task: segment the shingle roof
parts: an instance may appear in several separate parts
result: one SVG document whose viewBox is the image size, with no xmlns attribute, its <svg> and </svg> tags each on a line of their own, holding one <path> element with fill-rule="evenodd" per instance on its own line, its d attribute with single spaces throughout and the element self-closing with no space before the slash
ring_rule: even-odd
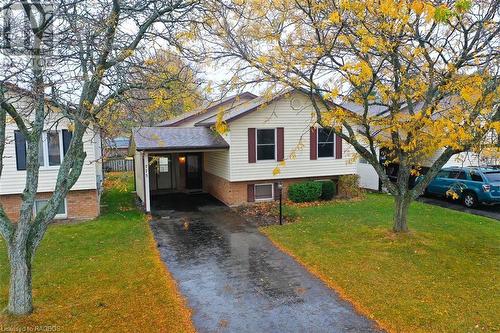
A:
<svg viewBox="0 0 500 333">
<path fill-rule="evenodd" d="M 129 138 L 125 137 L 116 137 L 112 139 L 111 139 L 109 144 L 111 148 L 115 148 L 119 149 L 128 148 L 129 146 L 130 141 Z"/>
<path fill-rule="evenodd" d="M 270 98 L 262 97 L 258 97 L 241 104 L 235 106 L 225 111 L 224 112 L 223 121 L 228 122 L 237 119 L 242 116 L 248 113 L 252 112 L 256 110 L 260 107 L 275 100 L 280 98 L 285 95 L 291 92 L 293 90 L 287 90 Z M 215 124 L 217 119 L 217 114 L 202 120 L 196 123 L 195 126 L 210 126 Z"/>
<path fill-rule="evenodd" d="M 206 104 L 199 108 L 195 110 L 181 115 L 175 118 L 159 123 L 158 126 L 177 126 L 187 121 L 191 121 L 197 119 L 197 118 L 201 120 L 206 118 L 212 116 L 214 111 L 218 112 L 223 110 L 243 103 L 248 100 L 256 98 L 257 96 L 249 92 L 243 92 L 243 93 L 226 97 L 218 101 Z"/>
<path fill-rule="evenodd" d="M 339 106 L 347 110 L 360 115 L 364 113 L 364 106 L 361 104 L 356 103 L 352 102 L 342 102 Z M 368 115 L 371 116 L 379 116 L 384 114 L 388 109 L 386 106 L 378 105 L 372 105 L 368 107 Z"/>
<path fill-rule="evenodd" d="M 133 138 L 137 150 L 187 150 L 204 149 L 229 148 L 228 143 L 217 133 L 206 127 L 143 127 L 133 130 Z"/>
</svg>

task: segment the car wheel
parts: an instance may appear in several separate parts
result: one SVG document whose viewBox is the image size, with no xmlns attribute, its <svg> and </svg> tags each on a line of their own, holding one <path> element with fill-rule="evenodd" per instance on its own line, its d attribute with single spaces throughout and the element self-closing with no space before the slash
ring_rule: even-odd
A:
<svg viewBox="0 0 500 333">
<path fill-rule="evenodd" d="M 477 206 L 478 204 L 478 200 L 476 195 L 472 192 L 466 192 L 464 195 L 462 200 L 464 205 L 469 208 L 473 208 Z"/>
</svg>

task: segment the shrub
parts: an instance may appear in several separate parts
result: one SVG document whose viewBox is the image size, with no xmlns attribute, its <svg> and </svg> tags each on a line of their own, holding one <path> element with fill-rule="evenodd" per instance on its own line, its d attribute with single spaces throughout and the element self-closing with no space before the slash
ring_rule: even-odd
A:
<svg viewBox="0 0 500 333">
<path fill-rule="evenodd" d="M 338 185 L 338 189 L 339 195 L 345 198 L 354 198 L 363 196 L 364 190 L 359 187 L 359 175 L 343 175 L 339 177 Z"/>
<path fill-rule="evenodd" d="M 330 180 L 326 181 L 321 181 L 322 188 L 321 199 L 326 200 L 331 200 L 336 194 L 336 187 L 334 182 Z"/>
<path fill-rule="evenodd" d="M 293 184 L 288 187 L 288 198 L 292 201 L 297 203 L 302 202 L 309 202 L 318 200 L 321 196 L 322 192 L 322 185 L 320 182 L 312 181 L 307 181 L 305 182 L 297 183 Z"/>
</svg>

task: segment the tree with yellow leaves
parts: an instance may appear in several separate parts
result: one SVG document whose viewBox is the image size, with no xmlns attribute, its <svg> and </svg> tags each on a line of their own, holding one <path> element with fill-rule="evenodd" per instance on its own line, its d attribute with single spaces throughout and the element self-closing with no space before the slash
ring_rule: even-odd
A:
<svg viewBox="0 0 500 333">
<path fill-rule="evenodd" d="M 126 76 L 121 79 L 128 81 L 130 88 L 126 92 L 108 100 L 106 105 L 99 115 L 99 123 L 103 136 L 110 138 L 125 134 L 129 134 L 132 128 L 144 126 L 154 126 L 163 121 L 176 117 L 183 113 L 192 111 L 202 104 L 203 98 L 197 69 L 185 61 L 178 55 L 166 50 L 154 50 L 150 56 L 145 56 L 142 61 L 132 65 Z"/>
<path fill-rule="evenodd" d="M 408 232 L 407 215 L 410 202 L 420 195 L 442 166 L 455 154 L 472 149 L 480 143 L 486 135 L 500 131 L 500 123 L 494 114 L 498 114 L 500 42 L 499 1 L 469 0 L 341 0 L 323 1 L 301 0 L 233 0 L 229 1 L 211 1 L 200 39 L 205 50 L 211 50 L 211 57 L 225 62 L 234 61 L 238 76 L 242 82 L 259 82 L 290 87 L 308 94 L 315 109 L 317 125 L 330 128 L 355 148 L 358 154 L 373 166 L 387 190 L 395 197 L 394 232 Z M 382 148 L 390 153 L 385 163 L 399 163 L 397 182 L 391 182 L 378 158 L 377 151 Z M 431 167 L 414 188 L 409 185 L 410 176 L 419 174 L 420 166 L 430 161 Z M 499 154 L 498 145 L 493 153 Z"/>
<path fill-rule="evenodd" d="M 146 1 L 124 0 L 112 0 L 76 1 L 56 0 L 47 2 L 0 0 L 0 12 L 4 18 L 0 55 L 0 154 L 0 176 L 2 176 L 3 158 L 7 158 L 4 148 L 13 138 L 7 136 L 6 124 L 13 121 L 26 143 L 26 168 L 24 172 L 25 184 L 18 216 L 15 220 L 8 216 L 4 207 L 0 204 L 0 234 L 6 245 L 10 267 L 10 283 L 7 312 L 14 315 L 27 315 L 33 311 L 32 277 L 34 258 L 49 226 L 68 193 L 80 177 L 86 158 L 84 146 L 84 134 L 97 128 L 99 116 L 133 89 L 144 87 L 143 83 L 129 80 L 138 64 L 144 63 L 150 51 L 160 44 L 173 50 L 176 45 L 177 32 L 190 22 L 195 21 L 199 3 L 195 0 L 150 0 Z M 71 122 L 72 136 L 64 156 L 55 172 L 56 178 L 52 193 L 45 206 L 34 214 L 34 208 L 40 177 L 40 145 L 47 121 L 51 116 Z M 24 96 L 29 102 L 18 103 Z"/>
</svg>

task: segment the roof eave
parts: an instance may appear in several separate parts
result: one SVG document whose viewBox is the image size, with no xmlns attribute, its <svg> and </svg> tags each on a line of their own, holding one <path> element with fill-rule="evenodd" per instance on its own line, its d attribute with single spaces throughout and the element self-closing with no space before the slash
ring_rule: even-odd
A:
<svg viewBox="0 0 500 333">
<path fill-rule="evenodd" d="M 181 147 L 183 146 L 177 147 L 137 147 L 136 150 L 139 151 L 176 151 L 180 152 L 185 151 L 191 151 L 195 150 L 200 151 L 225 150 L 229 149 L 229 145 L 225 146 L 219 146 L 215 147 L 215 146 L 211 147 L 203 146 L 195 147 L 197 146 L 189 147 Z"/>
</svg>

